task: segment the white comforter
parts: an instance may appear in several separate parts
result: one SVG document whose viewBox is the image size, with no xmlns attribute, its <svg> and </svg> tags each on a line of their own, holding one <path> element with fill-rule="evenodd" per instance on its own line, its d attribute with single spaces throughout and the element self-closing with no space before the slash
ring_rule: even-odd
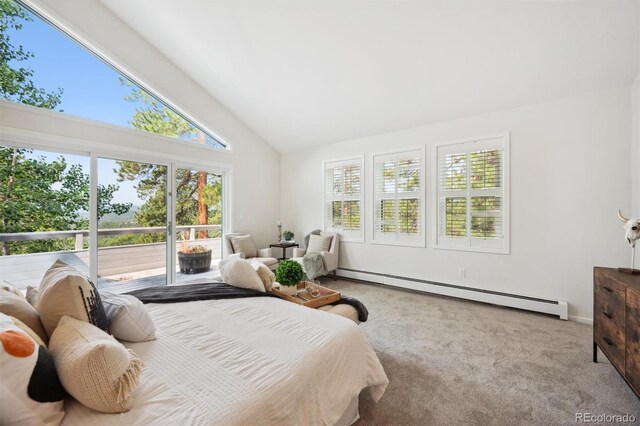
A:
<svg viewBox="0 0 640 426">
<path fill-rule="evenodd" d="M 389 383 L 384 370 L 361 329 L 352 321 L 336 315 L 300 306 L 276 298 L 247 298 L 240 299 L 147 305 L 157 328 L 158 340 L 142 343 L 127 343 L 145 362 L 141 383 L 136 392 L 134 409 L 126 413 L 115 415 L 97 413 L 72 399 L 66 403 L 64 425 L 129 424 L 213 424 L 218 425 L 263 424 L 294 425 L 335 424 L 361 390 L 368 387 L 372 398 L 377 402 Z"/>
</svg>

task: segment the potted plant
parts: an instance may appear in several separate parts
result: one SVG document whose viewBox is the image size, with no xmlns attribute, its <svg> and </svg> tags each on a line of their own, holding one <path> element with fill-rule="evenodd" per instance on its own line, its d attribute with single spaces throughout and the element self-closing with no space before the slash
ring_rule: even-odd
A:
<svg viewBox="0 0 640 426">
<path fill-rule="evenodd" d="M 303 278 L 303 268 L 299 263 L 291 259 L 288 259 L 278 264 L 275 272 L 276 280 L 281 286 L 281 291 L 290 295 L 295 295 L 297 291 L 297 285 Z"/>
<path fill-rule="evenodd" d="M 178 253 L 180 272 L 186 274 L 195 274 L 209 271 L 211 263 L 211 258 L 212 250 L 202 245 L 189 245 L 187 241 L 183 241 L 181 250 Z"/>
<path fill-rule="evenodd" d="M 285 241 L 288 242 L 294 239 L 294 234 L 292 231 L 286 230 L 285 232 L 284 230 L 283 236 Z"/>
</svg>

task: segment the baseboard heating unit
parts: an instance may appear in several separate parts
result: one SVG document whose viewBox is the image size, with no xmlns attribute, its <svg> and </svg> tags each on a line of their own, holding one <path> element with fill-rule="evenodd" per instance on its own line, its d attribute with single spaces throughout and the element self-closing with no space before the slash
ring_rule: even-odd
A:
<svg viewBox="0 0 640 426">
<path fill-rule="evenodd" d="M 387 274 L 376 273 L 341 268 L 337 270 L 337 275 L 341 277 L 365 281 L 414 290 L 422 292 L 435 294 L 492 304 L 555 315 L 564 320 L 568 320 L 568 305 L 566 301 L 550 300 L 499 292 L 436 282 Z"/>
</svg>

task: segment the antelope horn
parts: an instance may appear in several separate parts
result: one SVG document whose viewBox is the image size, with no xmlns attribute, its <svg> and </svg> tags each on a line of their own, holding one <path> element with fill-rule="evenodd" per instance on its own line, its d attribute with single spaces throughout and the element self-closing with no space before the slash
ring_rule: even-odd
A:
<svg viewBox="0 0 640 426">
<path fill-rule="evenodd" d="M 626 223 L 629 219 L 624 216 L 621 211 L 620 209 L 618 212 L 618 217 L 622 222 Z"/>
</svg>

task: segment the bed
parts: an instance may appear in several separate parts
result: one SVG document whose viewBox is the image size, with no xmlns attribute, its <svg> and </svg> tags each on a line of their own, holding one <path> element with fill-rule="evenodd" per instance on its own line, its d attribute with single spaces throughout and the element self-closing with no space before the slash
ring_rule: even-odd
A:
<svg viewBox="0 0 640 426">
<path fill-rule="evenodd" d="M 242 424 L 315 425 L 351 424 L 358 419 L 358 396 L 365 388 L 375 402 L 381 398 L 388 383 L 384 370 L 361 328 L 351 321 L 340 316 L 301 306 L 276 298 L 244 298 L 164 304 L 146 304 L 157 328 L 157 340 L 141 343 L 123 343 L 137 353 L 145 364 L 140 385 L 136 391 L 134 409 L 122 414 L 102 414 L 85 407 L 73 399 L 66 402 L 63 425 L 109 424 L 199 424 L 238 425 Z"/>
</svg>

